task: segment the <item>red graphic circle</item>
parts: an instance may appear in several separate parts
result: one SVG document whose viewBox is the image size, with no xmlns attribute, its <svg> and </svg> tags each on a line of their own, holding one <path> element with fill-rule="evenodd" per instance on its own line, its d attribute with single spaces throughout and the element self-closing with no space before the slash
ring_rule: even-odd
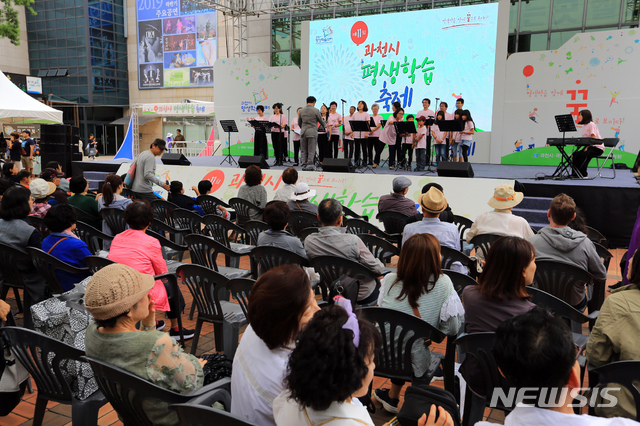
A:
<svg viewBox="0 0 640 426">
<path fill-rule="evenodd" d="M 577 79 L 579 80 L 576 80 L 576 84 L 581 84 L 581 80 Z"/>
<path fill-rule="evenodd" d="M 221 170 L 215 170 L 211 172 L 204 176 L 202 180 L 207 180 L 211 182 L 212 184 L 212 192 L 216 191 L 221 187 L 224 182 L 224 172 Z"/>
<path fill-rule="evenodd" d="M 357 45 L 359 45 L 365 42 L 368 36 L 368 28 L 366 24 L 362 21 L 358 21 L 352 26 L 350 34 L 353 42 Z"/>
<path fill-rule="evenodd" d="M 523 74 L 525 77 L 529 77 L 533 74 L 534 70 L 533 66 L 529 65 L 528 65 L 523 68 Z"/>
</svg>

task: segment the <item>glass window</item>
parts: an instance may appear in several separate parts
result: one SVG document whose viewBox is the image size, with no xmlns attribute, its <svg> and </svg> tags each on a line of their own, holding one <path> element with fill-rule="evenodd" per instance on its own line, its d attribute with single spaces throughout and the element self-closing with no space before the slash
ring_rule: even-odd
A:
<svg viewBox="0 0 640 426">
<path fill-rule="evenodd" d="M 555 32 L 551 33 L 550 41 L 550 45 L 549 50 L 553 50 L 557 49 L 568 41 L 579 32 L 577 31 L 565 31 L 563 32 Z"/>
<path fill-rule="evenodd" d="M 518 12 L 519 2 L 512 2 L 510 8 L 509 30 L 511 32 L 515 32 L 517 29 L 517 22 Z"/>
<path fill-rule="evenodd" d="M 301 27 L 302 21 L 299 19 L 294 19 L 292 23 L 292 49 L 300 49 L 301 47 Z"/>
<path fill-rule="evenodd" d="M 529 51 L 547 50 L 547 45 L 548 33 L 541 33 L 537 34 L 519 34 L 518 41 L 518 52 Z"/>
<path fill-rule="evenodd" d="M 514 34 L 510 34 L 508 38 L 508 53 L 511 54 L 516 52 L 516 35 Z"/>
<path fill-rule="evenodd" d="M 278 19 L 271 21 L 272 27 L 272 50 L 285 50 L 290 48 L 291 39 L 290 36 L 290 24 L 289 19 Z"/>
<path fill-rule="evenodd" d="M 521 2 L 520 23 L 520 31 L 544 31 L 548 29 L 549 25 L 550 0 L 534 0 L 536 1 L 525 2 Z M 582 19 L 582 12 L 580 12 L 580 26 Z M 554 7 L 554 14 L 555 12 L 555 5 Z"/>
<path fill-rule="evenodd" d="M 584 0 L 561 0 L 559 1 L 554 1 L 552 20 L 552 29 L 582 28 L 584 7 Z"/>
<path fill-rule="evenodd" d="M 301 52 L 300 50 L 294 50 L 296 51 L 292 51 L 291 56 L 292 65 L 295 65 L 300 66 Z"/>
<path fill-rule="evenodd" d="M 620 6 L 621 4 L 620 0 L 599 0 L 597 1 L 589 1 L 587 7 L 586 26 L 590 26 L 613 25 L 618 23 L 619 21 Z"/>
<path fill-rule="evenodd" d="M 364 16 L 368 15 L 379 14 L 380 13 L 380 9 L 379 6 L 374 7 L 376 8 L 359 9 L 358 14 L 360 16 Z"/>
<path fill-rule="evenodd" d="M 291 65 L 291 54 L 288 50 L 284 52 L 272 52 L 272 56 L 271 65 L 275 67 L 276 66 L 287 66 Z"/>
<path fill-rule="evenodd" d="M 625 5 L 623 13 L 623 22 L 637 24 L 639 20 L 640 12 L 640 2 L 627 2 L 627 5 Z"/>
</svg>

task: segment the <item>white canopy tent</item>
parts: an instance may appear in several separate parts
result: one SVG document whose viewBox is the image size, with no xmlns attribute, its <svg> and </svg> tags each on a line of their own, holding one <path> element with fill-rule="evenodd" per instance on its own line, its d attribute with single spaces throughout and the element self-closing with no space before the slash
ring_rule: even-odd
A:
<svg viewBox="0 0 640 426">
<path fill-rule="evenodd" d="M 7 121 L 8 118 L 13 122 L 50 123 L 62 123 L 63 117 L 63 113 L 40 102 L 21 90 L 6 77 L 4 73 L 0 71 L 0 101 L 0 121 Z"/>
</svg>

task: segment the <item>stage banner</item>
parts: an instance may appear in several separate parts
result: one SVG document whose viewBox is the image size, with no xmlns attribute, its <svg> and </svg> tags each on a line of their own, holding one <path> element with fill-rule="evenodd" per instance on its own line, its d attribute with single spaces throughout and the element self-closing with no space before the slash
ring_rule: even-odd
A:
<svg viewBox="0 0 640 426">
<path fill-rule="evenodd" d="M 140 89 L 213 86 L 213 65 L 217 57 L 217 17 L 215 8 L 194 0 L 137 0 L 138 56 L 139 79 L 138 84 Z"/>
<path fill-rule="evenodd" d="M 307 172 L 299 171 L 299 182 L 306 182 L 317 194 L 310 200 L 317 205 L 324 198 L 335 198 L 358 214 L 368 216 L 372 223 L 378 224 L 376 217 L 379 197 L 392 192 L 392 182 L 396 175 L 380 175 L 344 173 Z M 424 185 L 431 182 L 436 182 L 443 186 L 447 200 L 454 213 L 474 220 L 480 213 L 492 210 L 486 203 L 493 196 L 494 188 L 502 184 L 514 185 L 514 180 L 504 179 L 467 179 L 431 176 L 406 175 L 412 182 L 407 197 L 413 200 L 417 200 Z M 191 188 L 203 180 L 211 181 L 214 196 L 225 201 L 237 196 L 238 190 L 244 181 L 244 169 L 236 168 L 222 168 L 186 166 L 174 166 L 158 164 L 155 172 L 161 180 L 177 180 L 183 183 L 185 194 L 195 198 L 195 193 Z M 263 170 L 262 184 L 267 192 L 267 199 L 272 200 L 277 190 L 283 185 L 281 177 L 283 170 L 270 170 Z M 154 186 L 154 190 L 157 195 L 166 199 L 168 193 L 159 186 Z M 131 163 L 122 163 L 118 171 L 119 175 L 126 173 Z"/>
<path fill-rule="evenodd" d="M 634 50 L 639 48 L 640 33 L 637 28 L 584 33 L 573 36 L 557 50 L 515 53 L 508 58 L 507 63 L 503 136 L 501 146 L 501 164 L 559 165 L 560 155 L 557 148 L 546 144 L 547 138 L 561 138 L 554 116 L 564 114 L 572 114 L 577 124 L 578 113 L 584 109 L 590 110 L 602 138 L 621 138 L 614 152 L 615 162 L 633 166 L 640 143 L 633 135 L 634 114 L 640 107 L 640 98 L 633 88 L 637 86 L 636 73 L 640 66 L 640 55 Z M 578 131 L 566 134 L 566 138 L 581 137 L 582 126 L 577 125 Z M 595 167 L 597 161 L 593 160 L 590 165 Z"/>
<path fill-rule="evenodd" d="M 213 115 L 215 114 L 214 103 L 194 102 L 186 102 L 182 103 L 149 103 L 141 105 L 141 113 L 144 115 L 158 115 L 181 116 L 194 116 Z"/>
</svg>

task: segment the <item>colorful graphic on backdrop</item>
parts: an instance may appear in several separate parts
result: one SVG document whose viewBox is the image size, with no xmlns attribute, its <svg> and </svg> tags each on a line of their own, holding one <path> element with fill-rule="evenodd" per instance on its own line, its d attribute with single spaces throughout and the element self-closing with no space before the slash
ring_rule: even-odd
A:
<svg viewBox="0 0 640 426">
<path fill-rule="evenodd" d="M 189 0 L 137 0 L 139 85 L 140 89 L 199 86 L 213 86 L 213 64 L 217 56 L 217 15 L 214 9 Z M 189 67 L 200 66 L 199 75 L 189 73 Z"/>
<path fill-rule="evenodd" d="M 309 92 L 317 98 L 320 104 L 345 99 L 349 105 L 356 105 L 359 100 L 380 104 L 382 113 L 391 111 L 391 103 L 398 101 L 408 113 L 422 109 L 421 99 L 428 97 L 434 102 L 436 97 L 448 103 L 450 113 L 455 107 L 455 100 L 464 94 L 465 106 L 471 110 L 477 128 L 487 131 L 491 130 L 492 108 L 482 107 L 493 103 L 493 96 L 498 3 L 479 5 L 315 21 L 310 21 L 309 70 Z"/>
</svg>

